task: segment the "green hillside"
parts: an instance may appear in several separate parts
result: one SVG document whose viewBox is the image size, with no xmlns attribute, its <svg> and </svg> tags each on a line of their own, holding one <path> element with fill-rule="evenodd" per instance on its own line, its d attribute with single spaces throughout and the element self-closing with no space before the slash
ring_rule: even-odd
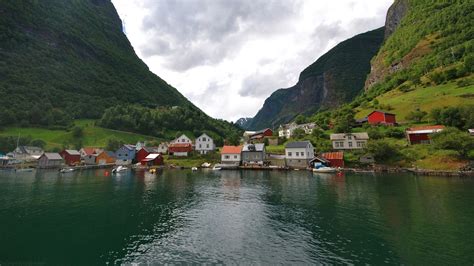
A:
<svg viewBox="0 0 474 266">
<path fill-rule="evenodd" d="M 370 60 L 377 52 L 384 38 L 384 27 L 355 36 L 342 42 L 322 56 L 315 62 L 304 70 L 300 75 L 298 83 L 293 87 L 286 89 L 280 89 L 274 92 L 265 102 L 263 106 L 252 120 L 245 125 L 250 129 L 260 129 L 266 127 L 278 126 L 289 121 L 299 114 L 306 114 L 313 113 L 322 109 L 332 109 L 352 100 L 363 88 L 366 77 L 370 70 Z"/>
<path fill-rule="evenodd" d="M 101 119 L 107 109 L 119 106 L 135 105 L 151 109 L 169 110 L 177 106 L 189 111 L 181 120 L 191 120 L 198 116 L 212 127 L 199 129 L 211 131 L 222 136 L 223 132 L 237 130 L 227 122 L 213 120 L 192 104 L 174 88 L 150 71 L 146 65 L 138 58 L 123 31 L 121 21 L 113 5 L 110 0 L 61 1 L 49 0 L 26 0 L 22 1 L 10 0 L 1 0 L 0 5 L 0 71 L 0 104 L 2 111 L 0 118 L 0 126 L 10 125 L 44 127 L 56 129 L 68 129 L 74 119 Z M 178 130 L 171 125 L 167 130 Z M 136 132 L 142 133 L 139 128 L 134 128 Z"/>
</svg>

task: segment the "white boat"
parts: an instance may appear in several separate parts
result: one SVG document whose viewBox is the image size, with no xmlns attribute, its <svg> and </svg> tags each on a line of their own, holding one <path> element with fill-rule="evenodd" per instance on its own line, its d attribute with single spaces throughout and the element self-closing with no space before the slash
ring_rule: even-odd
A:
<svg viewBox="0 0 474 266">
<path fill-rule="evenodd" d="M 33 170 L 33 168 L 19 168 L 14 170 L 17 172 L 32 172 Z"/>
<path fill-rule="evenodd" d="M 192 167 L 191 170 L 193 171 L 197 171 L 199 169 L 196 167 Z"/>
<path fill-rule="evenodd" d="M 128 170 L 128 168 L 124 166 L 119 166 L 117 167 L 112 169 L 112 173 L 117 173 L 122 172 Z"/>
<path fill-rule="evenodd" d="M 223 169 L 219 166 L 215 166 L 211 169 L 214 171 L 218 171 Z"/>
<path fill-rule="evenodd" d="M 75 169 L 73 168 L 62 168 L 64 169 L 60 169 L 60 173 L 67 173 L 75 171 Z"/>
<path fill-rule="evenodd" d="M 315 168 L 313 168 L 313 172 L 320 173 L 332 173 L 337 172 L 337 169 L 335 168 L 324 166 L 323 167 Z"/>
<path fill-rule="evenodd" d="M 208 168 L 212 165 L 210 163 L 206 162 L 205 162 L 200 166 L 203 168 Z"/>
</svg>

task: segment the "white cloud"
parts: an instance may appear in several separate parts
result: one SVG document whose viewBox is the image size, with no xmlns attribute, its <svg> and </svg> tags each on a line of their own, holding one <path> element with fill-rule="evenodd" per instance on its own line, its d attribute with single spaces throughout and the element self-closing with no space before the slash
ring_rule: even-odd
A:
<svg viewBox="0 0 474 266">
<path fill-rule="evenodd" d="M 386 12 L 393 0 L 366 1 L 348 0 L 325 1 L 303 0 L 112 0 L 125 24 L 127 35 L 137 53 L 154 72 L 176 88 L 200 108 L 213 117 L 235 120 L 241 117 L 253 116 L 261 107 L 265 99 L 275 90 L 293 86 L 297 81 L 300 72 L 336 44 L 359 33 L 374 29 L 383 25 Z"/>
</svg>

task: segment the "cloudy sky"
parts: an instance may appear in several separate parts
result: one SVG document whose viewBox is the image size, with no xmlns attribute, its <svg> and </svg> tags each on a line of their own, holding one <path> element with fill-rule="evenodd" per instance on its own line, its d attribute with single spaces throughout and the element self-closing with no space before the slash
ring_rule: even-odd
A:
<svg viewBox="0 0 474 266">
<path fill-rule="evenodd" d="M 275 90 L 293 86 L 297 81 L 299 73 L 323 54 L 338 43 L 357 34 L 383 26 L 386 12 L 393 0 L 339 0 L 327 1 L 305 0 L 112 0 L 124 24 L 126 34 L 138 55 L 148 65 L 151 70 L 176 88 L 196 105 L 212 117 L 221 118 L 233 121 L 241 117 L 253 117 L 263 104 L 264 100 Z"/>
</svg>

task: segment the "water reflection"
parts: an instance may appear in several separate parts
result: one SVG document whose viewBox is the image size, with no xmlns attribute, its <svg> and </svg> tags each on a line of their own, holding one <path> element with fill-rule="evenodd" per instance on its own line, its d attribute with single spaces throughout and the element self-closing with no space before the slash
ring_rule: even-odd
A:
<svg viewBox="0 0 474 266">
<path fill-rule="evenodd" d="M 106 168 L 61 174 L 56 171 L 46 170 L 31 172 L 0 172 L 0 261 L 33 261 L 57 264 L 77 263 L 84 264 L 147 262 L 171 263 L 190 262 L 198 263 L 325 264 L 343 263 L 396 264 L 474 264 L 474 230 L 471 225 L 474 218 L 474 181 L 469 179 L 430 177 L 418 177 L 406 175 L 327 175 L 301 171 L 282 172 L 254 171 L 209 171 L 167 170 L 151 174 L 146 171 L 129 171 L 114 176 Z"/>
</svg>

